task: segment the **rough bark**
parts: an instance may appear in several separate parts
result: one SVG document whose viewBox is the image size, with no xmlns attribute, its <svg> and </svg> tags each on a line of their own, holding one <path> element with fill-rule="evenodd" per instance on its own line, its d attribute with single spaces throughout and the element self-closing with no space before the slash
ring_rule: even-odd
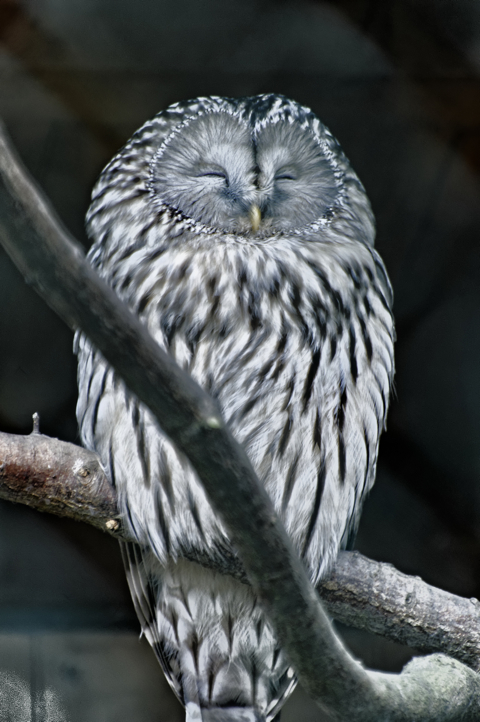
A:
<svg viewBox="0 0 480 722">
<path fill-rule="evenodd" d="M 197 472 L 212 505 L 222 520 L 245 568 L 248 577 L 306 691 L 338 719 L 397 721 L 479 720 L 480 716 L 480 677 L 468 667 L 442 655 L 434 655 L 408 666 L 400 676 L 368 673 L 349 654 L 335 634 L 265 491 L 258 481 L 245 453 L 226 428 L 215 404 L 152 340 L 146 330 L 88 265 L 79 247 L 57 221 L 54 213 L 29 179 L 4 137 L 0 141 L 0 242 L 27 279 L 54 310 L 72 327 L 81 327 L 141 401 L 147 405 L 178 448 L 187 456 Z"/>
<path fill-rule="evenodd" d="M 22 436 L 0 433 L 0 498 L 10 501 L 22 503 L 41 511 L 68 517 L 91 524 L 96 527 L 113 534 L 120 529 L 115 491 L 104 473 L 97 455 L 81 447 L 33 432 L 27 436 Z"/>
<path fill-rule="evenodd" d="M 373 561 L 356 552 L 341 552 L 338 558 L 334 573 L 319 585 L 318 590 L 325 607 L 334 618 L 344 623 L 379 635 L 409 646 L 423 653 L 442 652 L 466 664 L 476 671 L 480 671 L 480 604 L 478 600 L 460 597 L 429 585 L 420 578 L 401 573 L 391 564 Z"/>
</svg>

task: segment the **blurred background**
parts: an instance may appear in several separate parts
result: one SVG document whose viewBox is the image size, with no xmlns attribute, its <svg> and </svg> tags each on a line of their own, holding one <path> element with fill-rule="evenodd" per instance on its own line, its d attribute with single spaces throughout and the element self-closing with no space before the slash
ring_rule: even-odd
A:
<svg viewBox="0 0 480 722">
<path fill-rule="evenodd" d="M 394 288 L 398 332 L 396 391 L 380 453 L 377 483 L 366 505 L 357 540 L 358 550 L 456 594 L 480 597 L 480 101 L 480 5 L 469 0 L 175 0 L 0 0 L 0 113 L 27 168 L 51 200 L 65 226 L 87 245 L 82 224 L 93 182 L 110 157 L 146 119 L 177 100 L 212 94 L 235 96 L 279 92 L 311 107 L 340 141 L 365 186 L 377 219 L 377 246 L 386 263 Z M 2 502 L 0 506 L 0 718 L 24 722 L 180 722 L 182 713 L 140 632 L 127 591 L 116 541 L 91 528 Z M 32 412 L 40 412 L 42 433 L 78 443 L 75 415 L 76 389 L 72 334 L 23 281 L 9 260 L 0 252 L 0 431 L 30 433 Z M 372 668 L 398 671 L 414 652 L 359 631 L 340 629 L 353 652 Z M 328 719 L 298 690 L 286 706 L 282 721 L 320 722 Z"/>
</svg>

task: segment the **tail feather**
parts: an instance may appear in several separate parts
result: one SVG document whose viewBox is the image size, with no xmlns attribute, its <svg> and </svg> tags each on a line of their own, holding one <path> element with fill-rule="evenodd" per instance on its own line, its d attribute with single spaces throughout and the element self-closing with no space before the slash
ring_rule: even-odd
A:
<svg viewBox="0 0 480 722">
<path fill-rule="evenodd" d="M 145 635 L 156 654 L 173 690 L 186 709 L 186 722 L 278 722 L 277 716 L 280 708 L 295 686 L 295 676 L 278 644 L 273 631 L 265 620 L 251 589 L 233 579 L 182 560 L 162 566 L 150 551 L 131 543 L 121 543 L 127 577 L 135 608 Z"/>
<path fill-rule="evenodd" d="M 156 603 L 150 581 L 145 569 L 142 550 L 136 543 L 120 542 L 120 546 L 127 579 L 135 608 L 142 630 L 153 649 L 163 669 L 167 680 L 181 703 L 185 704 L 184 694 L 180 674 L 172 674 L 172 666 L 177 666 L 165 646 L 165 641 L 159 631 L 156 616 Z"/>
</svg>

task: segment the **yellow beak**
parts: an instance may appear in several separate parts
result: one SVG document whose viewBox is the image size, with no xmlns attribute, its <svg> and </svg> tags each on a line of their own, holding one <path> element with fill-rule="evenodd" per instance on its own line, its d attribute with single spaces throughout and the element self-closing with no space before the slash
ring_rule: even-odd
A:
<svg viewBox="0 0 480 722">
<path fill-rule="evenodd" d="M 261 211 L 257 204 L 253 204 L 250 209 L 249 216 L 250 221 L 252 229 L 255 233 L 257 231 L 260 225 L 261 221 Z"/>
</svg>

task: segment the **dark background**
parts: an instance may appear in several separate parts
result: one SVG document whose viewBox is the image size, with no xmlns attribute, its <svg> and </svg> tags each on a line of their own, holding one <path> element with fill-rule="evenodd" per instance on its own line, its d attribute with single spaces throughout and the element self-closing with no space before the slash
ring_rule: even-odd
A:
<svg viewBox="0 0 480 722">
<path fill-rule="evenodd" d="M 394 288 L 398 332 L 396 391 L 381 449 L 377 483 L 366 505 L 356 545 L 363 553 L 467 598 L 480 595 L 480 207 L 480 6 L 468 0 L 344 0 L 337 2 L 281 0 L 0 0 L 0 112 L 25 164 L 52 201 L 64 224 L 84 243 L 83 219 L 92 185 L 105 163 L 141 123 L 174 101 L 200 95 L 244 95 L 278 91 L 310 106 L 336 135 L 366 187 L 378 222 L 377 246 L 386 263 Z M 157 722 L 175 722 L 182 717 L 146 644 L 137 642 L 138 628 L 124 580 L 116 542 L 91 528 L 1 502 L 0 509 L 0 719 L 13 710 L 15 722 Z M 71 333 L 22 281 L 8 259 L 0 252 L 0 430 L 28 434 L 33 411 L 41 413 L 41 432 L 78 443 L 75 415 L 76 387 Z M 348 644 L 370 667 L 398 671 L 412 651 L 363 633 L 342 629 Z M 326 718 L 298 691 L 286 706 L 283 721 L 319 722 Z"/>
</svg>

